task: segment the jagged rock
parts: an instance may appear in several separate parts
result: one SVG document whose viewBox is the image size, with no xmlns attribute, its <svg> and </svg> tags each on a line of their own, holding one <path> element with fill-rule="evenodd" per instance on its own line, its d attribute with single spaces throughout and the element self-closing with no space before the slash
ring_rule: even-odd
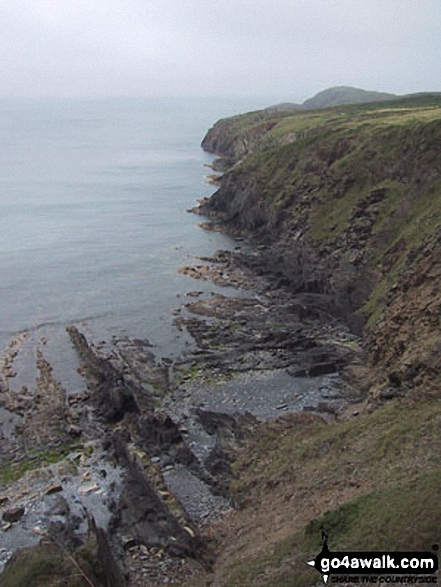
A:
<svg viewBox="0 0 441 587">
<path fill-rule="evenodd" d="M 139 409 L 135 397 L 137 393 L 145 395 L 143 391 L 137 388 L 133 381 L 128 381 L 124 376 L 109 360 L 97 355 L 87 341 L 83 334 L 74 326 L 68 326 L 67 331 L 73 344 L 82 359 L 86 376 L 93 394 L 93 401 L 102 418 L 109 423 L 116 423 L 122 420 L 126 414 L 139 413 Z"/>
<path fill-rule="evenodd" d="M 156 412 L 152 414 L 144 416 L 139 422 L 138 429 L 142 443 L 151 457 L 164 457 L 166 454 L 172 462 L 178 462 L 188 466 L 196 464 L 197 459 L 186 444 L 178 425 L 167 414 L 160 412 Z"/>
<path fill-rule="evenodd" d="M 142 544 L 146 546 L 161 547 L 171 554 L 178 556 L 185 556 L 200 557 L 203 552 L 202 544 L 199 538 L 191 536 L 184 528 L 160 498 L 137 464 L 131 460 L 123 442 L 115 436 L 114 442 L 117 457 L 127 471 L 123 490 L 118 507 L 110 522 L 110 530 L 113 535 L 117 529 L 120 534 L 128 536 L 137 544 Z"/>
<path fill-rule="evenodd" d="M 46 495 L 49 495 L 60 492 L 63 490 L 63 486 L 60 484 L 56 484 L 47 488 L 45 492 Z"/>
<path fill-rule="evenodd" d="M 11 509 L 4 512 L 2 516 L 2 519 L 6 522 L 14 523 L 19 521 L 23 516 L 25 512 L 25 508 L 23 507 L 18 507 Z"/>
<path fill-rule="evenodd" d="M 323 375 L 327 374 L 334 373 L 338 370 L 335 363 L 320 363 L 310 367 L 309 372 L 309 376 L 312 377 Z"/>
</svg>

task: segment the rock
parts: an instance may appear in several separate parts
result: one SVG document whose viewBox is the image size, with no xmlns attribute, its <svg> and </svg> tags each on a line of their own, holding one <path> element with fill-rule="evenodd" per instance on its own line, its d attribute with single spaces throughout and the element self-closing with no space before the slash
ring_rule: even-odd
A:
<svg viewBox="0 0 441 587">
<path fill-rule="evenodd" d="M 79 488 L 78 493 L 85 495 L 96 492 L 100 490 L 100 486 L 96 483 L 94 483 L 87 486 L 81 487 Z"/>
<path fill-rule="evenodd" d="M 51 516 L 67 516 L 70 512 L 70 508 L 68 503 L 64 497 L 58 494 L 53 501 L 48 507 L 47 514 Z"/>
<path fill-rule="evenodd" d="M 117 457 L 120 464 L 124 463 L 127 473 L 125 479 L 125 486 L 118 505 L 118 510 L 113 514 L 109 525 L 110 533 L 117 531 L 121 534 L 130 537 L 130 541 L 126 540 L 124 544 L 125 549 L 130 548 L 130 544 L 143 544 L 147 546 L 164 548 L 173 555 L 199 557 L 203 548 L 199 540 L 191 537 L 165 503 L 158 495 L 151 483 L 137 463 L 132 460 L 124 444 L 119 440 L 115 439 Z M 171 537 L 177 538 L 176 543 Z"/>
<path fill-rule="evenodd" d="M 9 499 L 7 496 L 0 496 L 0 507 L 3 506 L 8 503 Z"/>
<path fill-rule="evenodd" d="M 162 465 L 178 463 L 193 467 L 197 469 L 199 464 L 197 459 L 184 440 L 177 424 L 167 414 L 160 412 L 156 412 L 152 414 L 144 416 L 139 422 L 139 434 L 142 440 L 142 444 L 145 449 L 151 458 L 161 458 Z"/>
<path fill-rule="evenodd" d="M 80 427 L 73 425 L 72 425 L 68 427 L 68 432 L 69 436 L 74 437 L 79 437 L 82 435 L 82 431 Z"/>
<path fill-rule="evenodd" d="M 285 370 L 288 374 L 294 377 L 307 377 L 307 373 L 306 369 L 295 369 L 289 368 Z"/>
<path fill-rule="evenodd" d="M 395 388 L 397 388 L 401 386 L 402 382 L 400 374 L 396 372 L 392 372 L 388 374 L 389 383 Z"/>
<path fill-rule="evenodd" d="M 45 494 L 48 495 L 49 495 L 60 492 L 64 489 L 63 488 L 61 484 L 55 484 L 57 485 L 53 485 L 46 489 Z"/>
<path fill-rule="evenodd" d="M 126 414 L 139 414 L 139 408 L 135 398 L 145 396 L 143 390 L 130 379 L 126 378 L 122 371 L 115 366 L 112 361 L 97 354 L 93 348 L 88 343 L 84 335 L 73 326 L 68 326 L 67 330 L 73 345 L 82 359 L 83 369 L 92 390 L 92 400 L 102 419 L 107 423 L 116 424 L 122 420 Z"/>
<path fill-rule="evenodd" d="M 332 415 L 337 413 L 337 411 L 335 407 L 331 404 L 327 402 L 318 402 L 317 407 L 317 411 L 327 413 Z"/>
<path fill-rule="evenodd" d="M 337 368 L 335 363 L 331 362 L 332 363 L 320 363 L 312 366 L 309 370 L 309 376 L 312 377 L 333 373 L 337 371 Z"/>
<path fill-rule="evenodd" d="M 129 550 L 139 545 L 138 541 L 134 538 L 128 538 L 126 537 L 122 539 L 122 542 L 124 550 Z"/>
<path fill-rule="evenodd" d="M 23 507 L 18 507 L 5 511 L 2 516 L 2 519 L 6 522 L 14 523 L 19 521 L 23 516 L 25 512 L 25 508 Z"/>
</svg>

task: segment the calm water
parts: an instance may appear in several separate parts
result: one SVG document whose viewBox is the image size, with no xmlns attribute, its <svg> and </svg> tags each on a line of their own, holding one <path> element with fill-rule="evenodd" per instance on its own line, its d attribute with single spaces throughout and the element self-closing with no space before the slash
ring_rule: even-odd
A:
<svg viewBox="0 0 441 587">
<path fill-rule="evenodd" d="M 185 302 L 184 293 L 192 289 L 210 291 L 214 286 L 193 281 L 176 273 L 179 266 L 190 263 L 195 255 L 207 255 L 219 248 L 230 248 L 233 244 L 227 236 L 202 231 L 197 225 L 200 219 L 185 211 L 214 190 L 204 182 L 210 157 L 198 147 L 206 130 L 217 118 L 264 105 L 249 102 L 184 99 L 113 99 L 96 101 L 44 100 L 0 100 L 0 347 L 5 347 L 16 333 L 28 332 L 28 341 L 17 361 L 21 372 L 15 384 L 29 383 L 36 345 L 44 338 L 49 339 L 44 351 L 55 364 L 56 374 L 71 386 L 78 385 L 71 368 L 76 362 L 64 329 L 68 323 L 78 323 L 96 339 L 124 335 L 149 339 L 163 355 L 178 351 L 177 332 L 172 326 L 172 311 Z"/>
</svg>

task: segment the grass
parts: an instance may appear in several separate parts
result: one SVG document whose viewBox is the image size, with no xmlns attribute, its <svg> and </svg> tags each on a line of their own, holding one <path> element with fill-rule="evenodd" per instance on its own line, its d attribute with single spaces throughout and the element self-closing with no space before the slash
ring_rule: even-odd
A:
<svg viewBox="0 0 441 587">
<path fill-rule="evenodd" d="M 263 425 L 235 463 L 236 480 L 234 484 L 234 494 L 242 509 L 243 524 L 256 515 L 263 532 L 249 533 L 245 550 L 238 543 L 237 550 L 223 570 L 223 581 L 218 584 L 227 586 L 300 587 L 317 584 L 318 575 L 304 564 L 319 552 L 322 529 L 328 533 L 330 550 L 428 550 L 441 540 L 441 401 L 433 400 L 420 403 L 407 400 L 396 400 L 373 412 L 329 425 L 312 416 L 298 415 L 282 426 L 276 423 Z M 280 527 L 274 521 L 284 519 L 285 535 L 280 537 Z"/>
<path fill-rule="evenodd" d="M 412 460 L 414 472 L 418 473 L 434 465 L 441 467 L 441 435 L 437 425 L 441 423 L 441 402 L 437 400 L 428 401 L 423 404 L 411 401 L 396 400 L 370 414 L 357 418 L 328 425 L 320 420 L 315 420 L 305 426 L 296 424 L 281 435 L 277 429 L 266 431 L 251 448 L 256 469 L 252 471 L 247 464 L 247 473 L 274 475 L 285 469 L 295 460 L 303 463 L 303 468 L 315 468 L 319 464 L 322 472 L 330 473 L 346 467 L 351 468 L 352 461 L 356 460 L 358 454 L 363 454 L 363 461 L 359 466 L 366 476 L 375 474 L 377 482 L 386 483 L 391 475 L 396 479 L 408 476 L 407 462 Z M 248 462 L 248 455 L 237 461 L 236 470 L 241 475 L 236 488 L 238 492 L 247 491 L 240 468 L 243 462 Z M 378 461 L 382 462 L 382 469 L 378 471 Z"/>
<path fill-rule="evenodd" d="M 441 414 L 439 360 L 439 301 L 436 295 L 440 270 L 433 245 L 441 230 L 441 94 L 409 96 L 388 102 L 273 115 L 273 126 L 254 140 L 254 152 L 228 172 L 228 196 L 239 186 L 240 204 L 246 222 L 247 206 L 263 206 L 271 237 L 296 233 L 298 241 L 324 258 L 332 254 L 334 275 L 343 275 L 344 263 L 363 263 L 361 275 L 372 279 L 373 291 L 359 311 L 365 315 L 372 333 L 378 328 L 385 358 L 375 359 L 384 369 L 384 379 L 400 363 L 424 369 L 421 387 L 413 388 L 413 398 L 397 399 L 372 412 L 329 424 L 314 415 L 300 414 L 262 425 L 234 462 L 235 480 L 231 486 L 238 509 L 221 530 L 222 548 L 213 584 L 231 587 L 300 587 L 321 584 L 320 576 L 304 564 L 319 552 L 322 529 L 328 531 L 330 550 L 430 550 L 432 545 L 441 541 Z M 396 337 L 380 324 L 393 285 L 399 286 L 390 310 L 397 321 L 390 330 Z M 430 271 L 426 291 L 406 280 L 409 271 L 417 270 L 416 280 Z M 241 118 L 237 136 L 252 140 L 246 116 Z M 408 304 L 403 301 L 404 284 L 409 283 Z M 400 331 L 400 317 L 407 322 Z M 397 340 L 405 350 L 396 351 Z M 350 255 L 361 251 L 361 259 Z"/>
<path fill-rule="evenodd" d="M 437 171 L 441 166 L 441 154 L 438 147 L 441 141 L 441 95 L 413 97 L 382 104 L 356 105 L 313 111 L 295 111 L 279 117 L 272 129 L 259 138 L 254 147 L 255 151 L 229 173 L 240 186 L 246 184 L 268 211 L 268 222 L 277 224 L 281 219 L 308 229 L 302 239 L 313 248 L 325 246 L 348 251 L 348 237 L 353 245 L 366 251 L 364 263 L 369 271 L 377 271 L 380 277 L 371 297 L 362 310 L 372 327 L 384 311 L 388 284 L 394 281 L 406 264 L 407 255 L 424 240 L 432 237 L 441 227 L 441 181 Z M 385 196 L 381 201 L 366 204 L 371 194 L 380 189 L 385 190 Z M 246 116 L 241 119 L 241 129 L 246 129 Z M 381 272 L 390 276 L 382 280 Z"/>
<path fill-rule="evenodd" d="M 0 577 L 0 587 L 54 587 L 62 585 L 66 587 L 101 587 L 107 584 L 104 575 L 102 566 L 97 557 L 96 545 L 91 542 L 87 543 L 72 554 L 54 544 L 49 542 L 33 548 L 24 549 L 17 552 Z"/>
<path fill-rule="evenodd" d="M 438 504 L 441 496 L 441 472 L 423 475 L 420 479 L 389 488 L 380 492 L 372 492 L 355 499 L 313 520 L 300 531 L 293 533 L 276 545 L 270 553 L 244 564 L 240 563 L 232 567 L 228 585 L 234 587 L 261 585 L 267 587 L 304 587 L 316 585 L 318 577 L 316 571 L 307 567 L 305 562 L 315 558 L 321 549 L 320 540 L 323 530 L 329 537 L 329 547 L 331 551 L 347 552 L 362 551 L 383 551 L 387 552 L 402 551 L 430 551 L 433 543 L 440 540 L 441 509 Z"/>
<path fill-rule="evenodd" d="M 64 459 L 69 454 L 74 443 L 70 443 L 65 443 L 56 448 L 43 451 L 39 451 L 35 450 L 29 451 L 26 459 L 18 462 L 12 462 L 6 465 L 0 466 L 0 483 L 7 485 L 17 480 L 29 471 L 34 470 L 42 466 L 56 463 Z"/>
</svg>

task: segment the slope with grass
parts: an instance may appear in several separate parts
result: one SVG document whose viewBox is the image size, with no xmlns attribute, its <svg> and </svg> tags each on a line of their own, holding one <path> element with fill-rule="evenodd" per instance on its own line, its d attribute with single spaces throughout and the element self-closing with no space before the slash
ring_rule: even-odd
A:
<svg viewBox="0 0 441 587">
<path fill-rule="evenodd" d="M 441 331 L 441 95 L 420 95 L 393 101 L 316 110 L 268 110 L 224 120 L 204 145 L 229 159 L 218 191 L 200 209 L 231 230 L 242 232 L 263 245 L 253 257 L 280 288 L 333 299 L 329 310 L 360 332 L 368 360 L 346 366 L 345 378 L 367 396 L 364 404 L 353 405 L 329 423 L 313 412 L 302 412 L 252 426 L 237 454 L 226 455 L 235 475 L 232 488 L 236 509 L 214 524 L 202 528 L 209 545 L 217 545 L 212 567 L 196 567 L 186 587 L 305 587 L 323 584 L 317 572 L 305 564 L 319 552 L 322 530 L 328 533 L 330 550 L 430 550 L 433 544 L 441 543 L 441 405 L 440 383 Z M 0 586 L 19 587 L 34 585 L 122 585 L 124 581 L 115 570 L 111 557 L 104 562 L 98 534 L 73 553 L 46 540 L 37 548 L 20 552 L 0 577 Z M 124 499 L 122 508 L 163 535 L 166 527 L 159 499 L 151 502 L 144 490 Z M 118 402 L 124 378 L 92 354 L 91 378 L 102 391 L 104 382 L 118 380 Z M 138 430 L 133 412 L 128 409 L 127 438 L 137 438 L 140 430 L 153 430 L 149 418 L 142 419 Z M 177 573 L 165 570 L 155 583 L 186 584 L 182 566 Z M 25 471 L 4 471 L 6 481 Z M 175 544 L 177 534 L 174 528 L 166 538 Z M 142 457 L 145 444 L 133 445 Z M 64 456 L 64 444 L 52 458 Z M 184 526 L 187 541 L 194 538 Z M 156 562 L 163 569 L 162 554 Z M 126 486 L 132 487 L 136 476 Z"/>
<path fill-rule="evenodd" d="M 414 388 L 429 390 L 438 383 L 438 358 L 441 342 L 439 334 L 440 283 L 441 197 L 441 95 L 420 95 L 393 101 L 304 112 L 279 113 L 276 118 L 259 122 L 260 113 L 234 118 L 230 123 L 244 134 L 260 131 L 259 140 L 252 145 L 254 151 L 234 165 L 223 177 L 220 189 L 201 208 L 202 212 L 222 219 L 226 226 L 252 235 L 257 241 L 272 245 L 266 261 L 275 278 L 295 291 L 322 292 L 333 296 L 337 315 L 363 334 L 374 369 L 371 391 L 373 395 L 405 393 Z"/>
<path fill-rule="evenodd" d="M 328 532 L 330 549 L 354 551 L 427 551 L 441 541 L 441 380 L 441 95 L 423 94 L 386 102 L 336 107 L 322 110 L 266 113 L 264 132 L 260 112 L 234 119 L 232 135 L 243 136 L 260 124 L 260 133 L 244 157 L 242 152 L 222 178 L 221 187 L 200 209 L 232 231 L 241 232 L 265 246 L 260 254 L 275 282 L 296 292 L 329 293 L 334 299 L 335 314 L 360 332 L 367 357 L 363 365 L 348 367 L 347 378 L 367 395 L 361 406 L 352 406 L 333 423 L 326 423 L 320 416 L 302 413 L 263 424 L 235 459 L 234 494 L 238 509 L 214 530 L 219 540 L 219 556 L 210 579 L 203 578 L 200 584 L 235 587 L 260 586 L 304 587 L 321 584 L 319 574 L 304 563 L 319 554 L 322 530 Z"/>
<path fill-rule="evenodd" d="M 220 120 L 209 131 L 203 141 L 202 146 L 208 151 L 237 160 L 262 146 L 260 139 L 273 127 L 277 120 L 291 114 L 296 110 L 314 110 L 348 104 L 357 104 L 389 100 L 398 97 L 391 94 L 369 91 L 351 87 L 341 86 L 326 89 L 301 104 L 287 103 L 278 104 L 257 112 L 253 112 Z"/>
<path fill-rule="evenodd" d="M 219 524 L 217 532 L 220 541 L 219 554 L 212 577 L 215 585 L 233 587 L 304 587 L 323 584 L 317 572 L 305 564 L 320 552 L 322 531 L 327 531 L 331 551 L 428 551 L 441 539 L 441 458 L 441 402 L 437 398 L 423 403 L 408 399 L 393 401 L 373 412 L 351 417 L 329 425 L 315 415 L 300 414 L 262 425 L 234 463 L 237 477 L 234 487 L 238 510 Z"/>
</svg>

